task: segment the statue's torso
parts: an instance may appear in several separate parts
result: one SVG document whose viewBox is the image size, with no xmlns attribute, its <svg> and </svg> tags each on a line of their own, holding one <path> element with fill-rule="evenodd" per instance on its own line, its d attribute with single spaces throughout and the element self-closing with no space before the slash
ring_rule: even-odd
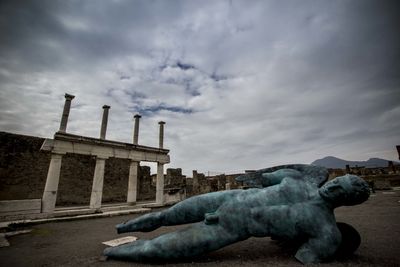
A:
<svg viewBox="0 0 400 267">
<path fill-rule="evenodd" d="M 270 187 L 259 189 L 235 190 L 236 192 L 232 194 L 232 199 L 220 206 L 216 213 L 220 215 L 221 223 L 225 223 L 227 227 L 231 227 L 239 229 L 246 225 L 251 234 L 255 236 L 271 236 L 292 239 L 298 238 L 310 234 L 314 231 L 318 232 L 321 225 L 328 224 L 335 224 L 333 212 L 325 204 L 318 192 L 318 187 L 311 183 L 291 178 L 284 178 L 281 183 Z M 226 221 L 224 215 L 228 218 Z"/>
</svg>

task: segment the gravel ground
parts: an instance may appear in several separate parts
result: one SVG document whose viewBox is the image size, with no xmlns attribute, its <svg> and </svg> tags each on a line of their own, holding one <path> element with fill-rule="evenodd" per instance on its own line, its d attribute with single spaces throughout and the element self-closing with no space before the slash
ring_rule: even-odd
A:
<svg viewBox="0 0 400 267">
<path fill-rule="evenodd" d="M 128 215 L 97 219 L 43 224 L 30 227 L 33 231 L 29 234 L 8 237 L 11 247 L 0 248 L 0 266 L 80 266 L 150 266 L 146 264 L 109 260 L 105 261 L 101 259 L 102 252 L 105 247 L 101 242 L 117 238 L 125 235 L 117 235 L 114 229 L 114 225 L 136 216 Z M 360 247 L 350 259 L 323 264 L 327 266 L 400 266 L 400 191 L 378 191 L 364 204 L 352 207 L 343 207 L 336 210 L 337 221 L 349 223 L 360 232 L 362 239 Z M 214 252 L 186 261 L 165 263 L 169 266 L 256 266 L 303 266 L 293 258 L 294 249 L 282 248 L 269 238 L 250 238 L 250 239 L 234 244 Z M 164 227 L 150 233 L 133 233 L 140 238 L 150 238 L 186 226 Z"/>
</svg>

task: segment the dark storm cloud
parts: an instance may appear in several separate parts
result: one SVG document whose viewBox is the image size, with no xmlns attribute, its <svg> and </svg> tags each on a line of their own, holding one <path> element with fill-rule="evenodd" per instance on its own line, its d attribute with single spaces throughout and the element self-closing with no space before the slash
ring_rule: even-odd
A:
<svg viewBox="0 0 400 267">
<path fill-rule="evenodd" d="M 147 129 L 159 120 L 167 120 L 166 135 L 177 167 L 220 170 L 232 170 L 237 166 L 255 168 L 277 163 L 310 162 L 316 158 L 329 155 L 361 160 L 368 156 L 392 157 L 400 132 L 400 71 L 400 6 L 399 1 L 343 1 L 297 0 L 277 1 L 47 1 L 0 1 L 0 119 L 1 130 L 49 136 L 56 130 L 65 92 L 75 93 L 70 126 L 72 131 L 88 135 L 97 134 L 99 115 L 98 108 L 105 104 L 111 105 L 110 128 L 120 129 L 107 135 L 119 139 L 130 136 L 132 113 L 141 112 L 147 120 L 143 119 L 143 141 L 151 140 L 156 134 Z"/>
<path fill-rule="evenodd" d="M 193 113 L 193 110 L 189 109 L 185 109 L 180 107 L 168 106 L 164 103 L 159 104 L 159 105 L 151 107 L 142 107 L 137 109 L 137 112 L 143 115 L 147 116 L 151 116 L 153 114 L 151 113 L 156 113 L 162 111 L 167 111 L 179 113 L 184 113 L 188 114 Z"/>
<path fill-rule="evenodd" d="M 24 68 L 28 64 L 38 67 L 51 68 L 70 67 L 64 65 L 70 61 L 78 65 L 88 60 L 91 64 L 95 61 L 103 61 L 109 58 L 130 53 L 149 53 L 145 43 L 152 47 L 153 37 L 145 32 L 156 27 L 160 20 L 167 16 L 172 18 L 179 7 L 173 8 L 165 3 L 160 2 L 147 4 L 143 1 L 123 1 L 119 4 L 114 4 L 108 0 L 97 3 L 88 1 L 3 1 L 0 10 L 0 28 L 3 37 L 0 46 L 2 58 L 11 56 L 24 64 L 15 67 Z M 154 14 L 158 9 L 159 15 Z"/>
</svg>

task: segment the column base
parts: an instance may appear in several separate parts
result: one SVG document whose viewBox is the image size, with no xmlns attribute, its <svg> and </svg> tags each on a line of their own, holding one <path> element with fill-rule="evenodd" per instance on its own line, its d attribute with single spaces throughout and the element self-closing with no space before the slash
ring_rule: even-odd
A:
<svg viewBox="0 0 400 267">
<path fill-rule="evenodd" d="M 48 192 L 44 192 L 41 203 L 41 212 L 44 213 L 53 213 L 55 209 L 56 200 L 57 196 L 57 192 L 55 191 L 50 191 Z"/>
</svg>

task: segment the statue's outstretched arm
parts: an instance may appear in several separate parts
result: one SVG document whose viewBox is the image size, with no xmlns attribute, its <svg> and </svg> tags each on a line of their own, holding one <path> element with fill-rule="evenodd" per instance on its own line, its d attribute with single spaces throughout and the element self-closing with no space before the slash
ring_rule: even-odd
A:
<svg viewBox="0 0 400 267">
<path fill-rule="evenodd" d="M 236 196 L 239 192 L 232 190 L 230 191 L 222 191 L 199 195 L 189 198 L 178 203 L 168 209 L 158 212 L 153 212 L 117 225 L 116 227 L 118 233 L 133 232 L 140 231 L 145 232 L 152 231 L 162 226 L 168 226 L 198 222 L 205 219 L 205 214 L 215 212 L 224 201 L 229 201 Z"/>
<path fill-rule="evenodd" d="M 298 171 L 293 169 L 281 169 L 271 173 L 263 173 L 262 176 L 262 183 L 263 187 L 274 186 L 272 185 L 280 184 L 284 178 L 288 178 L 288 177 L 297 179 L 301 179 L 302 178 L 302 174 Z"/>
<path fill-rule="evenodd" d="M 327 181 L 329 174 L 326 168 L 319 166 L 310 165 L 302 164 L 291 164 L 287 165 L 282 165 L 269 168 L 261 169 L 257 171 L 249 173 L 236 177 L 236 181 L 241 182 L 248 186 L 253 187 L 267 187 L 273 185 L 278 184 L 286 177 L 297 178 L 314 184 L 320 187 Z"/>
<path fill-rule="evenodd" d="M 239 181 L 243 182 L 248 185 L 252 187 L 266 187 L 275 185 L 281 183 L 283 179 L 288 177 L 302 179 L 301 172 L 300 172 L 294 169 L 280 169 L 273 172 L 263 172 L 259 171 L 256 173 L 247 174 L 237 177 L 236 180 Z"/>
<path fill-rule="evenodd" d="M 304 244 L 299 248 L 295 256 L 295 258 L 304 264 L 324 262 L 334 256 L 341 242 L 341 235 L 339 230 L 335 226 L 330 229 L 326 231 L 321 232 L 317 237 L 312 237 Z"/>
</svg>

